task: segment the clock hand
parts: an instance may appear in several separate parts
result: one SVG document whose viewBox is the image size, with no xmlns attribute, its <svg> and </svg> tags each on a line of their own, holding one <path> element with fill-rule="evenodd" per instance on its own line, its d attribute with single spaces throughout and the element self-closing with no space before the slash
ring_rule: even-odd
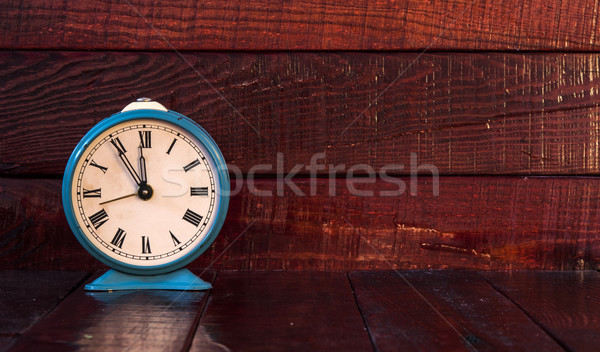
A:
<svg viewBox="0 0 600 352">
<path fill-rule="evenodd" d="M 140 186 L 141 182 L 141 180 L 126 156 L 122 147 L 119 142 L 115 142 L 115 140 L 111 140 L 112 143 L 117 150 L 118 152 L 119 157 L 131 175 L 138 186 Z"/>
<path fill-rule="evenodd" d="M 132 176 L 134 180 L 138 186 L 142 183 L 141 182 L 140 178 L 127 158 L 125 155 L 126 154 L 121 153 L 119 156 L 125 165 L 127 169 Z"/>
<path fill-rule="evenodd" d="M 146 164 L 145 158 L 143 155 L 143 146 L 144 145 L 140 144 L 139 149 L 140 155 L 139 160 L 140 180 L 139 187 L 137 193 L 140 199 L 145 200 L 149 200 L 153 194 L 153 190 L 151 186 L 147 183 L 147 179 Z"/>
<path fill-rule="evenodd" d="M 145 157 L 144 159 L 143 153 L 143 149 L 142 145 L 139 146 L 140 154 L 139 162 L 140 166 L 140 175 L 141 183 L 145 184 L 147 183 L 146 164 Z"/>
<path fill-rule="evenodd" d="M 139 194 L 137 193 L 132 193 L 134 194 L 130 194 L 122 196 L 109 200 L 99 203 L 99 205 L 107 204 L 108 203 L 119 200 L 130 197 L 137 195 Z"/>
</svg>

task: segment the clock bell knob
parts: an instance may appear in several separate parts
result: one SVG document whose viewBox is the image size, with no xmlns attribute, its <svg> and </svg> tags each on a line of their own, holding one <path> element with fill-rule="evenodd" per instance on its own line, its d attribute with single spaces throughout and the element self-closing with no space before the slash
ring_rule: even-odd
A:
<svg viewBox="0 0 600 352">
<path fill-rule="evenodd" d="M 120 112 L 125 112 L 127 111 L 145 109 L 158 110 L 166 112 L 168 111 L 163 105 L 157 102 L 153 101 L 152 100 L 152 99 L 145 97 L 141 97 L 143 98 L 138 98 L 136 101 L 129 104 Z"/>
</svg>

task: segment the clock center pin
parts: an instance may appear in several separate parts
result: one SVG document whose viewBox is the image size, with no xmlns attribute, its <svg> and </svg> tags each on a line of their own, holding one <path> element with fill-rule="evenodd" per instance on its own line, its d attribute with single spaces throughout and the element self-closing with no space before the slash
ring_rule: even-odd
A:
<svg viewBox="0 0 600 352">
<path fill-rule="evenodd" d="M 138 196 L 143 200 L 149 200 L 152 196 L 153 194 L 153 190 L 151 186 L 147 184 L 141 184 L 138 190 Z"/>
</svg>

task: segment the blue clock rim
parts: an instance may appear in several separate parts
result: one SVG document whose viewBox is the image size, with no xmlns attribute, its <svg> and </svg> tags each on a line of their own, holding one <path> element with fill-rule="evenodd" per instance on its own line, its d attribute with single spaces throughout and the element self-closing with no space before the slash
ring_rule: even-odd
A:
<svg viewBox="0 0 600 352">
<path fill-rule="evenodd" d="M 146 109 L 140 109 L 116 113 L 98 123 L 87 132 L 74 149 L 67 163 L 64 174 L 62 185 L 62 198 L 63 206 L 68 223 L 75 236 L 82 246 L 93 256 L 101 262 L 116 270 L 137 275 L 156 275 L 171 272 L 186 266 L 207 250 L 214 241 L 222 228 L 228 210 L 230 185 L 229 175 L 223 155 L 212 137 L 199 125 L 194 121 L 186 116 L 171 110 L 165 111 Z M 217 167 L 218 181 L 221 191 L 219 195 L 219 206 L 216 212 L 216 218 L 207 236 L 194 249 L 184 256 L 169 263 L 152 266 L 139 266 L 121 262 L 108 256 L 98 249 L 84 234 L 77 222 L 71 199 L 71 187 L 75 174 L 75 168 L 85 150 L 93 140 L 106 130 L 118 124 L 138 119 L 146 119 L 164 121 L 175 125 L 187 131 L 198 139 L 206 149 Z"/>
</svg>

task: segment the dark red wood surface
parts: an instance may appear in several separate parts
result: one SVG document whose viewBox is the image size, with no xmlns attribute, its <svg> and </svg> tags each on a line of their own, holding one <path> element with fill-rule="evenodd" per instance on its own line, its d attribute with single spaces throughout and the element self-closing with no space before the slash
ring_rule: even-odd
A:
<svg viewBox="0 0 600 352">
<path fill-rule="evenodd" d="M 246 174 L 256 165 L 269 164 L 253 171 L 273 176 L 279 168 L 287 173 L 300 163 L 299 174 L 309 174 L 307 167 L 316 153 L 326 154 L 317 162 L 325 166 L 318 174 L 329 174 L 335 165 L 345 164 L 341 177 L 355 164 L 366 164 L 378 171 L 383 165 L 402 164 L 403 168 L 388 171 L 407 175 L 411 169 L 411 153 L 415 153 L 417 165 L 434 164 L 441 174 L 547 174 L 551 175 L 596 174 L 600 172 L 600 146 L 597 125 L 600 112 L 597 102 L 600 65 L 596 54 L 428 53 L 422 56 L 417 53 L 185 53 L 184 57 L 194 69 L 174 53 L 86 52 L 7 52 L 0 52 L 0 102 L 0 134 L 4 138 L 0 152 L 0 174 L 61 175 L 74 146 L 94 124 L 120 110 L 137 97 L 148 96 L 196 120 L 215 138 L 227 161 Z M 194 70 L 198 70 L 219 93 L 214 91 Z"/>
<path fill-rule="evenodd" d="M 242 351 L 365 351 L 371 350 L 371 344 L 355 301 L 346 274 L 326 272 L 235 272 L 219 271 L 206 310 L 203 314 L 190 351 L 202 351 L 207 347 L 224 346 L 223 350 Z"/>
<path fill-rule="evenodd" d="M 245 177 L 260 163 L 258 189 L 273 192 L 273 196 L 253 196 L 246 187 L 233 197 L 226 225 L 212 248 L 191 266 L 252 270 L 324 270 L 448 268 L 499 269 L 599 269 L 600 249 L 598 238 L 600 215 L 596 174 L 600 171 L 597 89 L 599 77 L 597 3 L 578 0 L 567 2 L 469 2 L 465 1 L 351 2 L 294 1 L 282 3 L 234 2 L 187 2 L 151 3 L 141 1 L 63 2 L 41 0 L 34 2 L 8 1 L 0 9 L 0 82 L 0 268 L 91 270 L 103 267 L 81 248 L 66 225 L 60 202 L 60 177 L 73 146 L 90 127 L 137 97 L 149 96 L 201 123 L 216 139 L 234 173 L 238 168 Z M 470 177 L 442 177 L 439 197 L 432 195 L 428 177 L 418 180 L 419 195 L 379 196 L 397 186 L 382 179 L 358 187 L 376 194 L 368 197 L 355 196 L 346 189 L 345 171 L 353 165 L 366 164 L 378 171 L 384 165 L 403 164 L 392 172 L 408 176 L 413 152 L 419 165 L 434 164 L 442 175 L 474 175 Z M 300 163 L 298 190 L 310 194 L 307 166 L 316 153 L 325 153 L 315 196 L 298 197 L 284 184 L 285 194 L 278 195 L 276 172 L 288 172 Z M 513 175 L 595 176 L 588 178 L 520 178 Z M 335 180 L 326 179 L 334 165 L 346 165 Z M 410 185 L 409 177 L 394 180 Z M 335 196 L 327 195 L 333 186 L 338 190 Z"/>
<path fill-rule="evenodd" d="M 359 306 L 373 342 L 377 351 L 461 351 L 465 350 L 478 351 L 562 351 L 561 347 L 509 300 L 497 292 L 482 278 L 474 272 L 438 271 L 375 271 L 350 273 L 350 278 Z"/>
<path fill-rule="evenodd" d="M 214 284 L 210 292 L 148 291 L 83 292 L 82 285 L 65 298 L 61 285 L 46 285 L 45 296 L 55 295 L 57 307 L 21 335 L 0 334 L 0 350 L 19 351 L 122 350 L 193 351 L 322 351 L 394 351 L 398 350 L 449 351 L 538 351 L 596 351 L 600 332 L 598 301 L 600 294 L 600 274 L 594 271 L 548 272 L 519 271 L 505 272 L 475 272 L 452 270 L 426 270 L 394 271 L 389 270 L 352 272 L 234 271 L 205 271 L 202 278 Z M 33 279 L 43 282 L 77 273 L 20 271 L 23 280 L 13 280 L 16 273 L 1 271 L 3 300 L 8 296 L 3 289 L 8 286 L 22 294 L 21 302 L 40 298 L 41 287 Z M 2 307 L 2 318 L 22 319 L 15 307 Z M 99 273 L 85 281 L 92 281 Z"/>
<path fill-rule="evenodd" d="M 0 178 L 0 240 L 0 264 L 2 269 L 78 270 L 91 270 L 103 268 L 99 266 L 90 266 L 92 259 L 78 242 L 68 226 L 62 207 L 61 191 L 61 181 L 45 179 L 24 179 L 26 180 Z"/>
<path fill-rule="evenodd" d="M 82 285 L 71 295 L 65 299 L 57 309 L 20 337 L 10 351 L 54 351 L 87 350 L 105 351 L 112 350 L 178 351 L 188 347 L 190 340 L 190 333 L 195 327 L 204 307 L 208 295 L 206 291 L 170 291 L 162 290 L 137 291 L 85 292 Z M 215 272 L 209 271 L 203 273 L 202 278 L 210 283 L 214 280 Z"/>
<path fill-rule="evenodd" d="M 10 341 L 22 333 L 53 309 L 89 275 L 84 272 L 50 271 L 1 270 L 0 275 L 0 339 Z M 7 345 L 0 342 L 1 347 Z"/>
<path fill-rule="evenodd" d="M 392 2 L 380 0 L 364 1 L 323 1 L 315 0 L 278 2 L 246 1 L 227 1 L 191 2 L 179 0 L 166 3 L 135 0 L 98 2 L 86 0 L 74 2 L 57 2 L 46 0 L 27 2 L 13 0 L 4 3 L 0 11 L 0 21 L 3 34 L 0 38 L 0 48 L 158 50 L 198 50 L 418 50 L 422 49 L 445 50 L 597 50 L 599 30 L 596 25 L 598 4 L 590 1 L 546 2 L 539 0 L 524 2 L 516 0 L 496 2 L 454 0 L 448 1 L 413 1 Z"/>
<path fill-rule="evenodd" d="M 418 177 L 416 197 L 410 194 L 410 177 L 393 179 L 406 183 L 407 191 L 395 197 L 381 196 L 381 192 L 398 190 L 398 186 L 381 179 L 369 183 L 353 185 L 359 190 L 373 192 L 373 196 L 357 196 L 350 192 L 345 180 L 320 179 L 315 184 L 315 195 L 311 197 L 311 181 L 306 179 L 293 180 L 294 184 L 305 196 L 296 195 L 288 186 L 282 184 L 283 194 L 279 196 L 277 182 L 271 179 L 257 180 L 254 185 L 258 191 L 271 192 L 273 196 L 262 196 L 251 193 L 246 183 L 239 194 L 232 197 L 224 228 L 212 246 L 192 266 L 204 267 L 212 264 L 219 269 L 264 270 L 332 270 L 389 269 L 389 263 L 398 268 L 551 269 L 597 269 L 600 261 L 600 245 L 597 234 L 600 230 L 600 204 L 597 200 L 600 185 L 595 178 L 445 177 L 440 178 L 439 196 L 433 195 L 431 178 Z M 79 245 L 68 227 L 61 209 L 60 180 L 18 179 L 0 179 L 1 212 L 0 235 L 5 241 L 0 249 L 0 268 L 90 270 L 103 267 Z M 328 196 L 332 190 L 336 196 Z"/>
<path fill-rule="evenodd" d="M 597 351 L 600 344 L 600 273 L 593 271 L 551 272 L 517 271 L 513 272 L 485 272 L 481 274 L 495 287 L 520 307 L 535 321 L 539 324 L 568 350 L 579 351 Z"/>
</svg>

